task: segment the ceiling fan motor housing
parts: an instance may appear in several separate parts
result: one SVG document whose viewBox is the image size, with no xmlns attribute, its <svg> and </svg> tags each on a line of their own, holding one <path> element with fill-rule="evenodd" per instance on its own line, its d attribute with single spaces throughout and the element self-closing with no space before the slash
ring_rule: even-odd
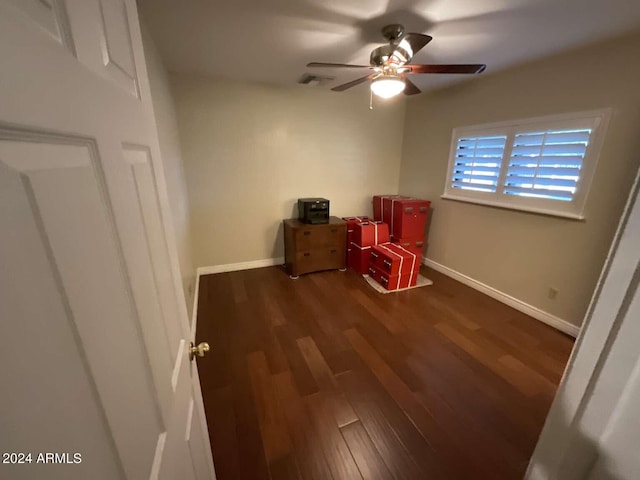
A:
<svg viewBox="0 0 640 480">
<path fill-rule="evenodd" d="M 405 29 L 403 25 L 399 24 L 392 24 L 384 26 L 381 30 L 382 34 L 389 42 L 393 42 L 401 38 L 405 34 Z"/>
<path fill-rule="evenodd" d="M 410 61 L 412 57 L 410 52 L 403 47 L 401 43 L 400 45 L 385 45 L 375 48 L 372 52 L 370 58 L 370 63 L 372 67 L 400 66 Z"/>
</svg>

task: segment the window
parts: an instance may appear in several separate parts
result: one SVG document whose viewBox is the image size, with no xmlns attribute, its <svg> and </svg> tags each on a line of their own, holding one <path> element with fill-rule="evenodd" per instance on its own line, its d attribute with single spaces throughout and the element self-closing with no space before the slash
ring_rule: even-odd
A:
<svg viewBox="0 0 640 480">
<path fill-rule="evenodd" d="M 498 182 L 507 136 L 502 136 L 464 137 L 457 139 L 457 146 L 452 177 L 452 187 L 461 189 L 496 193 Z"/>
<path fill-rule="evenodd" d="M 453 134 L 447 181 L 443 198 L 582 219 L 586 196 L 592 179 L 609 115 L 609 111 L 597 111 L 480 126 L 457 128 Z"/>
</svg>

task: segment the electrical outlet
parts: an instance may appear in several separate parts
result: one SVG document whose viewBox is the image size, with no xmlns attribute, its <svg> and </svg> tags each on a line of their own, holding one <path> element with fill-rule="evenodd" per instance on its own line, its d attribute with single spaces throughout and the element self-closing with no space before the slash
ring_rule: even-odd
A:
<svg viewBox="0 0 640 480">
<path fill-rule="evenodd" d="M 558 294 L 558 290 L 557 289 L 553 287 L 549 287 L 548 294 L 548 298 L 552 300 L 554 300 L 556 299 Z"/>
</svg>

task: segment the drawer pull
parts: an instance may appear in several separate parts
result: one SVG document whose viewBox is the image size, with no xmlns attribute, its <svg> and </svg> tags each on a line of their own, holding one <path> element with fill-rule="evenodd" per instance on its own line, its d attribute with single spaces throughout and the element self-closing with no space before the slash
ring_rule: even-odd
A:
<svg viewBox="0 0 640 480">
<path fill-rule="evenodd" d="M 373 267 L 369 267 L 369 271 L 371 275 L 374 275 L 375 273 L 375 269 Z"/>
<path fill-rule="evenodd" d="M 405 209 L 405 213 L 408 214 L 413 214 L 413 207 L 406 207 Z"/>
<path fill-rule="evenodd" d="M 311 231 L 305 231 L 302 233 L 306 236 L 310 235 L 311 233 Z"/>
<path fill-rule="evenodd" d="M 424 243 L 425 242 L 419 241 L 416 242 L 416 247 L 422 247 Z"/>
<path fill-rule="evenodd" d="M 383 276 L 382 275 L 381 280 L 382 282 L 386 284 L 388 284 L 388 278 L 387 278 Z"/>
<path fill-rule="evenodd" d="M 387 269 L 391 270 L 391 262 L 387 260 L 384 260 L 383 263 Z"/>
<path fill-rule="evenodd" d="M 332 249 L 331 248 L 330 253 L 335 253 L 338 251 L 336 249 Z"/>
<path fill-rule="evenodd" d="M 309 252 L 305 252 L 303 255 L 303 256 L 308 257 L 310 256 L 310 253 Z"/>
<path fill-rule="evenodd" d="M 333 233 L 335 233 L 339 230 L 336 228 L 331 228 L 331 232 Z"/>
<path fill-rule="evenodd" d="M 371 252 L 371 257 L 375 259 L 377 259 L 378 258 L 378 254 L 374 252 Z"/>
<path fill-rule="evenodd" d="M 426 206 L 422 206 L 422 208 L 421 206 L 419 210 L 420 212 L 421 213 L 425 213 L 427 212 L 427 208 Z"/>
</svg>

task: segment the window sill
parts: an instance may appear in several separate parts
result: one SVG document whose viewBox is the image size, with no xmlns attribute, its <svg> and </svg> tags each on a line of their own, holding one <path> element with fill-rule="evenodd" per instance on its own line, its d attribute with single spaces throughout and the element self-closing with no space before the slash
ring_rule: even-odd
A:
<svg viewBox="0 0 640 480">
<path fill-rule="evenodd" d="M 442 194 L 440 198 L 447 200 L 451 200 L 499 208 L 517 211 L 521 211 L 550 216 L 559 217 L 582 221 L 586 219 L 583 215 L 553 210 L 522 206 L 499 202 L 489 201 L 446 194 Z"/>
</svg>

